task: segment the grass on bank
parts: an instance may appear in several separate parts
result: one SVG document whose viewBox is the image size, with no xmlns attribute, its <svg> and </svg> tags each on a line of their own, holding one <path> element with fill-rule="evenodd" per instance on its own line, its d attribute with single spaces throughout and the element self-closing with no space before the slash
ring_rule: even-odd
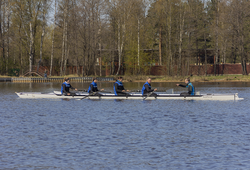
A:
<svg viewBox="0 0 250 170">
<path fill-rule="evenodd" d="M 250 76 L 236 75 L 222 75 L 216 76 L 212 75 L 206 76 L 169 76 L 125 76 L 127 75 L 123 76 L 124 81 L 129 82 L 144 82 L 149 77 L 153 80 L 151 81 L 160 82 L 184 82 L 185 78 L 190 77 L 191 82 L 226 82 L 239 81 L 246 82 L 250 81 Z"/>
<path fill-rule="evenodd" d="M 176 77 L 178 76 L 170 77 L 156 78 L 155 82 L 156 81 L 160 81 L 173 82 L 182 82 L 186 79 L 184 78 L 190 77 L 191 82 L 228 82 L 237 81 L 246 82 L 250 81 L 250 76 L 238 75 L 219 75 L 217 76 L 211 75 L 207 76 L 182 76 Z"/>
<path fill-rule="evenodd" d="M 159 76 L 141 75 L 122 75 L 124 82 L 144 82 L 149 77 L 155 82 L 183 82 L 186 77 L 190 77 L 192 83 L 193 82 L 230 82 L 234 81 L 249 82 L 250 80 L 250 76 L 242 75 L 222 75 L 214 76 L 215 75 L 202 76 Z M 55 78 L 74 77 L 78 77 L 78 75 L 76 74 L 70 74 L 72 75 L 60 76 L 52 76 L 49 78 Z M 4 76 L 0 75 L 0 78 L 11 78 L 11 76 Z M 115 79 L 119 76 L 110 75 L 105 77 L 112 77 Z M 87 77 L 96 77 L 93 75 L 91 75 Z M 104 77 L 106 76 L 101 76 Z"/>
</svg>

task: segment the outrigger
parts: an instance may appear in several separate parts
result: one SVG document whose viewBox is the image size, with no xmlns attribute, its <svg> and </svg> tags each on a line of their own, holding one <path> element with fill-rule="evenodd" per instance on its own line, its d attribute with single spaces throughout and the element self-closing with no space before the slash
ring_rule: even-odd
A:
<svg viewBox="0 0 250 170">
<path fill-rule="evenodd" d="M 55 91 L 51 93 L 31 92 L 16 92 L 16 93 L 20 98 L 35 99 L 47 98 L 56 99 L 80 99 L 78 100 L 85 99 L 118 99 L 125 100 L 129 99 L 134 100 L 138 99 L 145 100 L 153 100 L 157 99 L 168 100 L 172 99 L 175 100 L 222 100 L 242 100 L 245 98 L 239 98 L 238 93 L 228 94 L 200 94 L 198 93 L 194 95 L 186 96 L 185 96 L 178 94 L 157 93 L 157 97 L 146 96 L 142 96 L 141 93 L 137 93 L 133 92 L 131 94 L 130 92 L 128 96 L 116 96 L 115 94 L 105 93 L 100 93 L 103 95 L 99 96 L 91 95 L 89 93 L 83 92 L 78 92 L 74 95 L 72 96 L 68 96 L 62 95 L 60 91 Z"/>
</svg>

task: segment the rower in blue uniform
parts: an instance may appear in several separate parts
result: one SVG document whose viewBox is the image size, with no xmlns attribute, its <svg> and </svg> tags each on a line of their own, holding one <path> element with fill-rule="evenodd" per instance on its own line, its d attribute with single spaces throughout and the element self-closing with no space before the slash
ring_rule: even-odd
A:
<svg viewBox="0 0 250 170">
<path fill-rule="evenodd" d="M 93 81 L 90 85 L 88 89 L 88 93 L 91 95 L 96 95 L 100 96 L 102 94 L 97 93 L 98 91 L 102 91 L 105 89 L 98 90 L 97 85 L 97 79 L 95 78 L 93 78 Z"/>
<path fill-rule="evenodd" d="M 126 93 L 126 91 L 129 92 L 129 90 L 126 90 L 123 85 L 122 82 L 123 78 L 122 80 L 122 77 L 118 77 L 116 82 L 114 84 L 114 91 L 115 95 L 123 96 L 127 96 L 130 94 Z"/>
<path fill-rule="evenodd" d="M 64 95 L 70 95 L 74 96 L 75 94 L 76 93 L 72 93 L 68 90 L 70 89 L 73 89 L 77 91 L 78 90 L 70 85 L 70 81 L 68 77 L 67 77 L 65 78 L 64 79 L 64 83 L 62 83 L 61 88 L 61 94 Z"/>
<path fill-rule="evenodd" d="M 185 81 L 186 85 L 178 84 L 175 85 L 186 88 L 188 88 L 188 92 L 184 92 L 179 95 L 184 96 L 195 95 L 195 89 L 193 85 L 190 81 L 190 78 L 186 78 Z"/>
<path fill-rule="evenodd" d="M 142 95 L 145 96 L 151 96 L 156 97 L 157 95 L 157 94 L 152 92 L 157 91 L 157 88 L 153 89 L 151 89 L 151 78 L 148 78 L 147 81 L 143 86 L 142 91 Z"/>
</svg>

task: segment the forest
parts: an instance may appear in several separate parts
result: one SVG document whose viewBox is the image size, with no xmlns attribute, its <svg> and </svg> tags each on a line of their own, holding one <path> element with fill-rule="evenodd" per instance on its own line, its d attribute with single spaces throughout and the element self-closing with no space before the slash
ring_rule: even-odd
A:
<svg viewBox="0 0 250 170">
<path fill-rule="evenodd" d="M 20 75 L 24 74 L 40 67 L 46 68 L 49 76 L 58 75 L 63 76 L 69 74 L 69 69 L 79 76 L 86 76 L 91 75 L 102 76 L 102 70 L 107 69 L 110 75 L 147 75 L 150 67 L 159 66 L 166 68 L 166 75 L 187 75 L 190 65 L 204 65 L 206 70 L 211 63 L 216 71 L 217 64 L 228 63 L 240 63 L 242 67 L 242 75 L 248 75 L 246 67 L 249 61 L 250 43 L 250 0 L 245 0 L 0 0 L 0 75 L 10 75 L 14 70 L 18 70 Z"/>
</svg>

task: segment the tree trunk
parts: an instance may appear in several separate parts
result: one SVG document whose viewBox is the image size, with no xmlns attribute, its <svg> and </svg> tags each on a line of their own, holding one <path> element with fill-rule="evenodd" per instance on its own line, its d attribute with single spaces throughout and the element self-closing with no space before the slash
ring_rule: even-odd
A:
<svg viewBox="0 0 250 170">
<path fill-rule="evenodd" d="M 1 42 L 3 40 L 3 36 L 2 31 L 3 31 L 2 26 L 2 17 L 3 19 L 2 14 L 2 0 L 0 0 L 0 34 Z M 3 52 L 2 54 L 3 58 L 4 58 Z M 1 75 L 1 70 L 0 73 Z M 3 48 L 3 47 L 2 46 L 2 48 Z"/>
<path fill-rule="evenodd" d="M 87 66 L 87 73 L 86 73 L 88 77 L 90 69 L 90 65 L 91 61 L 90 63 L 91 48 L 90 46 L 91 42 L 91 34 L 89 33 L 88 38 L 88 45 L 87 54 L 88 52 L 87 57 L 88 55 L 86 64 Z M 91 27 L 91 23 L 89 18 L 88 23 L 88 28 L 89 32 L 90 32 Z"/>
<path fill-rule="evenodd" d="M 102 51 L 101 46 L 101 39 L 102 41 L 101 36 L 101 27 L 98 32 L 100 33 L 98 33 L 99 35 L 99 70 L 100 68 L 99 73 L 101 77 L 102 75 L 102 63 L 101 56 L 102 58 L 101 53 L 102 55 L 101 49 Z"/>
<path fill-rule="evenodd" d="M 79 30 L 77 29 L 78 27 L 77 17 L 77 13 L 76 10 L 77 12 L 76 0 L 74 0 L 73 3 L 74 3 L 74 7 L 75 11 L 74 12 L 74 26 L 76 27 L 76 31 L 74 33 L 75 42 L 74 51 L 75 56 L 76 60 L 76 73 L 79 77 L 80 74 L 79 73 L 79 68 L 80 64 L 79 64 L 78 49 L 78 34 L 77 34 Z"/>
<path fill-rule="evenodd" d="M 119 59 L 118 64 L 118 69 L 116 75 L 118 75 L 120 71 L 121 63 L 121 49 L 120 45 L 121 47 L 120 43 L 121 44 L 120 40 L 121 42 L 120 37 L 120 19 L 118 22 L 118 58 L 119 56 L 118 61 Z"/>
<path fill-rule="evenodd" d="M 9 56 L 9 38 L 10 40 L 9 35 L 10 37 L 9 31 L 9 27 L 10 23 L 9 25 L 10 21 L 9 23 L 10 18 L 9 20 L 10 16 L 10 4 L 9 0 L 7 0 L 7 6 L 5 2 L 5 4 L 7 11 L 6 12 L 7 18 L 6 16 L 7 20 L 7 30 L 6 28 L 7 34 L 7 44 L 6 59 L 6 73 L 8 76 L 8 68 L 9 62 L 8 64 Z"/>
<path fill-rule="evenodd" d="M 239 20 L 241 21 L 239 21 L 240 31 L 240 42 L 241 56 L 242 72 L 243 75 L 247 75 L 246 64 L 246 60 L 244 46 L 244 22 L 243 13 L 241 8 Z M 242 8 L 242 5 L 243 5 L 245 4 L 241 2 L 240 4 Z"/>
<path fill-rule="evenodd" d="M 19 57 L 21 69 L 21 73 L 23 74 L 23 66 L 22 51 L 22 44 L 21 33 L 21 29 L 22 25 L 21 27 L 21 21 L 18 29 L 19 33 Z"/>
<path fill-rule="evenodd" d="M 51 77 L 53 67 L 53 63 L 54 53 L 54 40 L 55 34 L 54 36 L 55 30 L 56 16 L 56 0 L 55 1 L 55 7 L 54 22 L 53 26 L 52 41 L 52 45 L 51 58 L 50 71 L 50 75 Z"/>
<path fill-rule="evenodd" d="M 60 72 L 60 76 L 64 75 L 63 74 L 63 63 L 64 59 L 65 47 L 65 32 L 66 18 L 66 14 L 64 9 L 64 21 L 63 32 L 62 47 L 62 55 L 61 59 Z"/>
<path fill-rule="evenodd" d="M 116 40 L 115 34 L 116 36 L 116 30 L 115 29 L 116 27 L 115 26 L 113 27 L 114 29 L 113 28 L 114 33 L 112 46 L 113 48 L 111 56 L 112 54 L 112 67 L 111 74 L 114 75 L 115 75 L 115 66 L 116 68 L 115 61 L 115 56 L 117 53 L 116 49 L 115 51 L 116 47 L 116 43 L 115 38 Z"/>
<path fill-rule="evenodd" d="M 5 5 L 3 8 L 2 25 L 1 35 L 2 45 L 2 54 L 5 66 L 6 66 L 5 50 L 5 38 L 4 34 L 5 30 Z M 2 2 L 1 5 L 0 7 L 2 7 Z M 4 1 L 5 3 L 5 0 Z"/>
<path fill-rule="evenodd" d="M 206 44 L 206 36 L 204 32 L 204 34 L 205 48 L 204 47 L 205 59 L 205 76 L 207 76 L 207 50 L 206 47 L 207 49 Z"/>
<path fill-rule="evenodd" d="M 184 11 L 182 15 L 182 10 L 180 6 L 180 22 L 179 29 L 180 27 L 179 34 L 179 57 L 178 68 L 178 72 L 177 74 L 178 76 L 183 74 L 181 72 L 182 68 L 182 42 L 183 36 L 182 38 L 183 34 L 184 24 L 185 8 L 183 9 Z"/>
<path fill-rule="evenodd" d="M 161 48 L 162 44 L 162 28 L 160 24 L 159 35 L 159 65 L 162 65 L 162 46 Z"/>
<path fill-rule="evenodd" d="M 67 1 L 65 6 L 66 6 L 64 10 L 64 14 L 63 33 L 62 48 L 62 56 L 61 61 L 60 72 L 60 76 L 61 76 L 65 74 L 65 67 L 63 70 L 64 60 L 66 60 L 65 57 L 67 55 L 66 52 L 67 48 L 66 50 L 66 43 L 67 29 L 66 30 L 67 24 L 67 17 L 68 13 L 67 15 L 68 9 L 68 4 L 67 2 L 69 1 Z"/>
<path fill-rule="evenodd" d="M 138 18 L 138 32 L 137 43 L 138 49 L 137 53 L 138 63 L 138 73 L 140 73 L 140 58 L 139 60 L 140 52 L 140 21 Z"/>
<path fill-rule="evenodd" d="M 92 47 L 93 51 L 92 49 L 93 56 L 92 61 L 92 65 L 94 68 L 94 75 L 97 76 L 96 64 L 97 56 L 96 58 L 97 40 L 95 30 L 95 17 L 94 8 L 92 8 L 92 24 L 93 22 L 92 27 L 92 35 L 94 35 L 93 38 L 92 44 L 93 43 Z M 93 5 L 94 7 L 94 4 Z"/>
<path fill-rule="evenodd" d="M 190 44 L 191 40 L 190 32 L 188 32 L 188 56 L 187 69 L 187 76 L 189 74 L 190 68 L 190 56 L 191 46 L 191 42 Z"/>
<path fill-rule="evenodd" d="M 40 48 L 40 58 L 38 63 L 37 72 L 39 71 L 40 63 L 41 65 L 42 55 L 43 44 L 43 40 L 45 33 L 45 21 L 46 23 L 45 16 L 45 8 L 47 7 L 46 2 L 46 0 L 44 0 L 43 3 L 43 16 L 42 31 L 41 39 Z"/>
<path fill-rule="evenodd" d="M 79 63 L 78 50 L 78 42 L 77 33 L 75 33 L 75 49 L 76 63 L 77 61 L 76 66 L 77 66 L 76 70 L 78 77 L 80 75 L 79 72 Z"/>
<path fill-rule="evenodd" d="M 218 46 L 218 29 L 219 15 L 219 4 L 218 0 L 216 2 L 217 6 L 216 7 L 216 52 L 214 66 L 214 74 L 216 77 L 216 69 L 218 58 L 218 49 L 219 51 Z"/>
<path fill-rule="evenodd" d="M 33 34 L 32 24 L 30 21 L 30 44 L 29 59 L 29 75 L 31 76 L 32 69 L 33 57 L 33 45 L 34 41 Z"/>
<path fill-rule="evenodd" d="M 122 25 L 122 41 L 121 39 L 120 31 L 121 33 L 120 19 L 118 22 L 118 52 L 119 60 L 118 69 L 116 75 L 119 75 L 121 67 L 121 58 L 123 50 L 124 39 L 125 29 L 125 20 L 124 23 Z"/>
<path fill-rule="evenodd" d="M 168 39 L 169 43 L 168 44 L 169 48 L 168 46 L 169 50 L 168 65 L 168 75 L 172 75 L 172 67 L 173 69 L 172 62 L 172 57 L 171 42 L 171 34 L 172 36 L 171 31 L 172 31 L 171 24 L 172 20 L 171 22 L 172 17 L 171 19 L 172 15 L 171 14 L 171 5 L 170 0 L 168 1 L 169 3 L 169 20 L 168 25 L 169 23 L 168 30 Z"/>
<path fill-rule="evenodd" d="M 68 20 L 66 16 L 66 20 L 65 24 L 66 22 L 65 31 L 65 53 L 64 51 L 65 56 L 64 57 L 65 61 L 64 62 L 63 75 L 66 75 L 67 63 L 69 51 L 68 44 Z M 66 14 L 68 15 L 68 7 L 66 7 L 66 12 L 67 10 Z"/>
</svg>

